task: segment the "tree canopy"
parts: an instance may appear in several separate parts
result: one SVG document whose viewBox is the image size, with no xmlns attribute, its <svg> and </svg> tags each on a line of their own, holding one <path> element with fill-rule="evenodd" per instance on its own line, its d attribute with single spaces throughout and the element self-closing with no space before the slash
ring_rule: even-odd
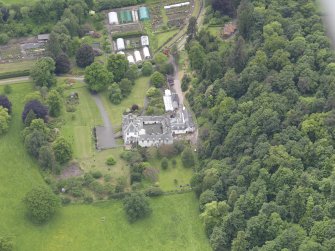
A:
<svg viewBox="0 0 335 251">
<path fill-rule="evenodd" d="M 86 68 L 85 71 L 85 82 L 87 83 L 88 87 L 91 91 L 98 92 L 104 90 L 107 86 L 113 82 L 113 75 L 112 73 L 107 71 L 107 70 L 103 65 L 96 62 Z"/>
<path fill-rule="evenodd" d="M 30 75 L 36 85 L 37 86 L 42 87 L 44 86 L 49 88 L 55 84 L 56 83 L 56 79 L 54 74 L 55 68 L 55 63 L 53 59 L 49 57 L 46 57 L 39 59 L 35 64 L 31 70 Z"/>
<path fill-rule="evenodd" d="M 23 200 L 26 206 L 28 215 L 33 222 L 40 223 L 44 223 L 50 219 L 56 212 L 60 205 L 60 199 L 47 188 L 45 187 L 38 187 L 34 188 L 26 194 Z"/>
<path fill-rule="evenodd" d="M 152 209 L 150 207 L 148 198 L 144 195 L 139 193 L 134 193 L 136 194 L 132 194 L 124 199 L 123 203 L 124 209 L 128 219 L 130 222 L 134 222 L 151 214 L 152 213 Z"/>
<path fill-rule="evenodd" d="M 285 1 L 242 0 L 237 9 L 235 1 L 212 1 L 212 7 L 224 14 L 230 14 L 221 8 L 228 3 L 237 13 L 238 35 L 223 42 L 206 31 L 200 30 L 186 46 L 188 52 L 191 68 L 194 72 L 186 96 L 200 123 L 196 170 L 191 182 L 193 189 L 199 197 L 202 218 L 213 250 L 332 250 L 331 245 L 335 235 L 330 225 L 334 223 L 333 205 L 334 181 L 333 162 L 335 153 L 333 131 L 335 114 L 333 110 L 335 93 L 332 87 L 335 75 L 334 66 L 335 58 L 314 1 L 310 0 L 300 1 L 289 0 Z"/>
</svg>

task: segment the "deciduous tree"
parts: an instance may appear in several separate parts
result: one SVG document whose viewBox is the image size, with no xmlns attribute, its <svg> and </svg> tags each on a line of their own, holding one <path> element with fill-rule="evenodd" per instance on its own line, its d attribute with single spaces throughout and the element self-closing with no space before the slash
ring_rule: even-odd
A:
<svg viewBox="0 0 335 251">
<path fill-rule="evenodd" d="M 60 206 L 60 199 L 47 188 L 45 187 L 36 187 L 27 193 L 23 200 L 26 206 L 28 215 L 32 221 L 40 224 L 44 223 L 50 219 L 57 211 Z"/>
</svg>

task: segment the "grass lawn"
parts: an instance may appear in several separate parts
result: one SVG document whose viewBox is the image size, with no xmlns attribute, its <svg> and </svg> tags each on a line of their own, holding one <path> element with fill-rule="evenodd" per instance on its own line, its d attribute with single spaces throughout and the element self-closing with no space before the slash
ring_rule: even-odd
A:
<svg viewBox="0 0 335 251">
<path fill-rule="evenodd" d="M 215 36 L 219 38 L 220 38 L 220 32 L 222 28 L 223 27 L 218 26 L 220 27 L 208 27 L 207 29 L 211 35 Z"/>
<path fill-rule="evenodd" d="M 18 71 L 27 70 L 31 69 L 35 62 L 36 61 L 33 60 L 29 61 L 23 61 L 12 63 L 0 64 L 0 73 L 7 72 L 11 72 Z"/>
<path fill-rule="evenodd" d="M 129 224 L 126 219 L 122 207 L 121 202 L 116 201 L 89 205 L 74 205 L 63 208 L 62 210 L 48 225 L 40 227 L 33 227 L 33 231 L 22 237 L 22 243 L 27 248 L 19 250 L 50 251 L 68 250 L 75 251 L 95 250 L 104 251 L 114 250 L 123 251 L 139 251 L 158 250 L 167 251 L 176 250 L 203 251 L 210 250 L 209 245 L 198 217 L 197 202 L 192 193 L 185 194 L 166 196 L 150 200 L 153 211 L 153 214 L 149 217 L 133 224 Z M 34 236 L 34 241 L 28 239 Z"/>
<path fill-rule="evenodd" d="M 177 189 L 180 185 L 184 185 L 189 184 L 192 176 L 193 172 L 191 168 L 184 168 L 181 162 L 180 156 L 174 159 L 176 159 L 177 163 L 175 167 L 172 164 L 172 159 L 169 159 L 169 165 L 168 169 L 164 170 L 161 167 L 161 160 L 158 159 L 150 160 L 151 165 L 156 168 L 160 170 L 158 180 L 160 188 L 165 191 L 173 190 Z M 177 183 L 174 183 L 176 179 Z"/>
<path fill-rule="evenodd" d="M 98 109 L 95 103 L 86 87 L 83 83 L 76 83 L 73 87 L 65 92 L 66 96 L 73 92 L 77 92 L 79 96 L 79 103 L 75 112 L 66 112 L 64 107 L 62 116 L 65 120 L 65 125 L 61 129 L 62 134 L 70 141 L 73 147 L 74 151 L 74 158 L 89 158 L 93 156 L 94 148 L 93 140 L 92 135 L 93 127 L 96 125 L 102 124 L 102 120 Z"/>
<path fill-rule="evenodd" d="M 135 85 L 134 85 L 130 95 L 122 101 L 119 105 L 115 105 L 113 104 L 108 100 L 107 93 L 103 94 L 102 97 L 103 103 L 108 113 L 113 127 L 115 131 L 117 131 L 121 129 L 122 119 L 122 115 L 125 110 L 130 108 L 134 104 L 140 105 L 138 106 L 143 107 L 145 98 L 146 92 L 149 87 L 149 77 L 140 77 L 140 78 L 136 80 Z"/>
<path fill-rule="evenodd" d="M 90 205 L 72 205 L 62 208 L 58 214 L 46 225 L 38 226 L 31 224 L 25 217 L 22 199 L 25 193 L 35 186 L 44 184 L 36 163 L 26 152 L 22 143 L 21 134 L 22 127 L 21 114 L 23 107 L 23 100 L 25 95 L 34 90 L 30 83 L 12 85 L 14 91 L 9 97 L 13 104 L 13 115 L 9 132 L 0 138 L 0 234 L 8 234 L 12 236 L 15 244 L 15 250 L 24 251 L 52 251 L 69 250 L 73 251 L 110 250 L 124 250 L 129 251 L 134 250 L 138 251 L 145 250 L 210 250 L 207 238 L 205 236 L 202 225 L 198 219 L 197 201 L 192 193 L 177 195 L 165 196 L 151 200 L 153 214 L 148 218 L 133 224 L 129 224 L 126 219 L 120 201 L 114 201 Z M 105 151 L 100 154 L 118 156 L 118 149 L 114 149 L 110 152 Z M 77 125 L 86 123 L 79 120 L 72 122 Z M 84 92 L 79 95 L 82 100 L 85 96 Z M 83 109 L 86 109 L 85 103 L 81 100 Z M 4 90 L 0 87 L 0 93 Z M 104 217 L 105 221 L 100 220 Z"/>
<path fill-rule="evenodd" d="M 103 123 L 98 109 L 84 83 L 76 83 L 73 87 L 65 92 L 66 96 L 73 92 L 77 92 L 79 96 L 79 104 L 75 113 L 71 113 L 63 111 L 63 117 L 65 121 L 65 125 L 61 129 L 61 133 L 71 142 L 74 152 L 74 158 L 79 162 L 82 169 L 87 172 L 93 170 L 98 170 L 104 173 L 109 173 L 112 177 L 129 176 L 129 169 L 124 161 L 119 157 L 124 148 L 118 148 L 106 150 L 100 152 L 96 151 L 93 140 L 92 132 L 95 125 L 100 125 Z M 106 159 L 111 156 L 116 160 L 116 164 L 110 167 L 105 164 Z"/>
<path fill-rule="evenodd" d="M 156 34 L 157 40 L 157 48 L 159 48 L 172 37 L 176 34 L 177 34 L 179 30 L 178 29 L 174 29 L 176 30 L 173 30 L 161 33 Z"/>
</svg>

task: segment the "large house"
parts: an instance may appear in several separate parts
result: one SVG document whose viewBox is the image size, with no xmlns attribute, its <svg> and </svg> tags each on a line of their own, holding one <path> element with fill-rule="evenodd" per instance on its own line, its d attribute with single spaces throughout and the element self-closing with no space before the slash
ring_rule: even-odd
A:
<svg viewBox="0 0 335 251">
<path fill-rule="evenodd" d="M 138 116 L 131 114 L 123 115 L 122 132 L 125 146 L 127 147 L 135 145 L 140 145 L 141 147 L 145 147 L 158 146 L 166 144 L 172 144 L 173 140 L 171 128 L 170 123 L 170 119 L 165 116 Z"/>
<path fill-rule="evenodd" d="M 195 130 L 195 126 L 192 118 L 185 107 L 182 107 L 184 108 L 178 110 L 172 115 L 170 120 L 171 130 L 173 134 L 174 135 L 190 133 L 193 133 Z"/>
<path fill-rule="evenodd" d="M 136 145 L 143 147 L 147 147 L 158 146 L 166 144 L 173 144 L 173 135 L 178 135 L 183 134 L 190 133 L 194 132 L 195 128 L 192 118 L 184 106 L 183 109 L 179 109 L 169 116 L 139 116 L 132 114 L 123 115 L 122 129 L 122 133 L 124 141 L 125 147 L 130 147 Z"/>
</svg>

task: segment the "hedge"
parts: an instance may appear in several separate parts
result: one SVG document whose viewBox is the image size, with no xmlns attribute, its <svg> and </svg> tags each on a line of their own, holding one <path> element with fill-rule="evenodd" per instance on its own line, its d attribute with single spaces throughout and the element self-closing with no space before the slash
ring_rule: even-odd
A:
<svg viewBox="0 0 335 251">
<path fill-rule="evenodd" d="M 96 8 L 98 11 L 107 10 L 113 8 L 117 8 L 142 4 L 146 1 L 144 0 L 98 0 L 96 3 Z"/>
<path fill-rule="evenodd" d="M 130 32 L 124 32 L 118 33 L 114 35 L 112 35 L 113 37 L 113 39 L 122 38 L 136 37 L 144 35 L 147 35 L 146 32 L 142 31 L 132 31 Z"/>
<path fill-rule="evenodd" d="M 0 79 L 14 78 L 16 77 L 29 76 L 30 72 L 30 70 L 20 70 L 22 71 L 6 72 L 0 73 Z"/>
</svg>

